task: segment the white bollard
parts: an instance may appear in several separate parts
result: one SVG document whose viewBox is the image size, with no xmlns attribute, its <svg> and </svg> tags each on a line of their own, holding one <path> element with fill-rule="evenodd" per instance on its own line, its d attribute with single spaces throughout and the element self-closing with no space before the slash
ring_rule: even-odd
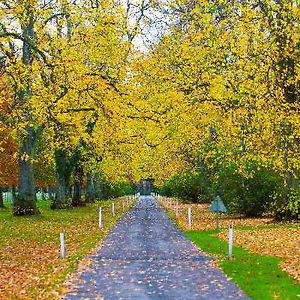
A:
<svg viewBox="0 0 300 300">
<path fill-rule="evenodd" d="M 229 226 L 228 239 L 228 257 L 231 258 L 232 258 L 233 248 L 234 234 L 234 230 L 233 225 L 231 225 Z"/>
<path fill-rule="evenodd" d="M 60 255 L 62 259 L 65 259 L 66 257 L 66 252 L 65 241 L 65 237 L 63 232 L 61 232 L 60 235 Z"/>
<path fill-rule="evenodd" d="M 99 228 L 102 229 L 103 228 L 102 219 L 102 207 L 99 207 Z"/>
<path fill-rule="evenodd" d="M 192 209 L 190 206 L 188 209 L 188 226 L 190 230 L 192 226 Z"/>
<path fill-rule="evenodd" d="M 115 216 L 115 205 L 116 204 L 112 203 L 112 215 Z"/>
</svg>

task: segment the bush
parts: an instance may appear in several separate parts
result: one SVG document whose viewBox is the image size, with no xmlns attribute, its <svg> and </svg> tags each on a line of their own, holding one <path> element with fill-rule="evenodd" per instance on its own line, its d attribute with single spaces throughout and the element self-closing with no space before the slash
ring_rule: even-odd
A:
<svg viewBox="0 0 300 300">
<path fill-rule="evenodd" d="M 159 192 L 163 195 L 168 196 L 173 196 L 178 197 L 184 200 L 194 202 L 207 202 L 211 201 L 210 184 L 209 186 L 208 178 L 204 172 L 193 170 L 187 170 L 180 173 L 176 174 L 161 188 Z"/>
<path fill-rule="evenodd" d="M 273 171 L 261 166 L 256 163 L 248 164 L 245 169 L 250 174 L 247 178 L 238 172 L 238 166 L 234 164 L 229 165 L 219 170 L 217 174 L 217 180 L 215 189 L 221 193 L 222 197 L 230 212 L 241 213 L 245 215 L 254 217 L 263 215 L 268 208 L 274 193 L 282 188 L 283 184 L 281 177 Z"/>
<path fill-rule="evenodd" d="M 105 181 L 102 182 L 102 187 L 103 197 L 104 199 L 113 198 L 119 197 L 132 194 L 135 192 L 135 186 L 129 182 L 124 180 L 125 181 L 121 181 L 114 183 L 109 182 Z"/>
<path fill-rule="evenodd" d="M 212 177 L 204 167 L 197 170 L 186 170 L 171 177 L 159 191 L 162 195 L 178 197 L 186 201 L 207 203 L 211 202 L 214 194 L 219 193 L 225 204 L 229 212 L 244 214 L 245 216 L 256 217 L 266 215 L 277 217 L 279 219 L 299 219 L 300 205 L 300 192 L 294 190 L 288 194 L 288 200 L 283 201 L 284 187 L 283 178 L 271 168 L 263 166 L 258 162 L 248 162 L 243 165 L 239 165 L 235 163 L 228 164 L 224 166 L 219 166 Z M 238 171 L 243 169 L 243 172 Z"/>
<path fill-rule="evenodd" d="M 283 191 L 275 193 L 274 194 L 272 198 L 272 200 L 269 207 L 269 214 L 273 216 L 275 216 L 276 219 L 281 220 L 300 220 L 300 189 L 298 188 L 292 188 L 285 196 Z"/>
</svg>

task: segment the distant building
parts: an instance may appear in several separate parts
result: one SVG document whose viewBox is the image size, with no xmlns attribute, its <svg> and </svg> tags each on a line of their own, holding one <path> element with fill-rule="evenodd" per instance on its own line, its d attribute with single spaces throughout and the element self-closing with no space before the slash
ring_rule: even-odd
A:
<svg viewBox="0 0 300 300">
<path fill-rule="evenodd" d="M 140 181 L 137 186 L 137 192 L 138 192 L 142 195 L 150 195 L 153 190 L 154 190 L 153 186 L 154 180 L 152 179 L 144 179 Z"/>
</svg>

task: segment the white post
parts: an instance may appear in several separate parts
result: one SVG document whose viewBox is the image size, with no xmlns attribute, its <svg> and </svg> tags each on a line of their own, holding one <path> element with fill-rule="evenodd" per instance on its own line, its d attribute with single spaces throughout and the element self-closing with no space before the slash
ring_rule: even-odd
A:
<svg viewBox="0 0 300 300">
<path fill-rule="evenodd" d="M 192 226 L 192 209 L 190 206 L 188 209 L 188 226 L 190 230 Z"/>
<path fill-rule="evenodd" d="M 115 216 L 115 206 L 113 202 L 112 205 L 112 215 Z"/>
<path fill-rule="evenodd" d="M 100 229 L 103 228 L 102 219 L 102 207 L 99 207 L 99 227 Z"/>
<path fill-rule="evenodd" d="M 234 234 L 234 230 L 233 225 L 231 225 L 229 226 L 228 239 L 228 254 L 229 258 L 232 258 L 233 246 Z"/>
<path fill-rule="evenodd" d="M 62 259 L 65 259 L 66 257 L 66 252 L 65 241 L 65 237 L 63 232 L 61 232 L 60 235 L 60 255 Z"/>
</svg>

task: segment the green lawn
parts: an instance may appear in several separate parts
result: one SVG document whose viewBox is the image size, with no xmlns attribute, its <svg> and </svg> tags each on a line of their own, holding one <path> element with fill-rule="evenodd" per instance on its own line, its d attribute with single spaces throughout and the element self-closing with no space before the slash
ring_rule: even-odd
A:
<svg viewBox="0 0 300 300">
<path fill-rule="evenodd" d="M 111 200 L 102 200 L 84 207 L 62 210 L 52 210 L 49 208 L 51 201 L 38 201 L 38 206 L 41 212 L 41 215 L 26 217 L 13 217 L 10 206 L 0 211 L 0 299 L 57 299 L 62 290 L 61 285 L 68 274 L 75 270 L 79 260 L 86 256 L 105 236 L 109 230 L 123 214 L 121 202 L 115 201 L 115 209 L 116 215 L 112 217 L 111 210 Z M 60 259 L 59 254 L 59 232 L 65 232 L 67 249 L 67 259 Z M 98 227 L 98 207 L 101 206 L 102 210 L 104 229 L 100 230 Z"/>
<path fill-rule="evenodd" d="M 220 266 L 229 277 L 240 286 L 251 299 L 264 300 L 278 299 L 287 300 L 293 300 L 300 299 L 300 285 L 285 272 L 281 270 L 279 264 L 282 259 L 274 257 L 259 255 L 251 253 L 240 247 L 234 247 L 233 252 L 235 257 L 231 260 L 227 260 L 228 244 L 218 238 L 213 236 L 218 231 L 191 231 L 184 234 L 190 239 L 200 248 L 204 251 L 212 255 L 216 256 Z"/>
</svg>

